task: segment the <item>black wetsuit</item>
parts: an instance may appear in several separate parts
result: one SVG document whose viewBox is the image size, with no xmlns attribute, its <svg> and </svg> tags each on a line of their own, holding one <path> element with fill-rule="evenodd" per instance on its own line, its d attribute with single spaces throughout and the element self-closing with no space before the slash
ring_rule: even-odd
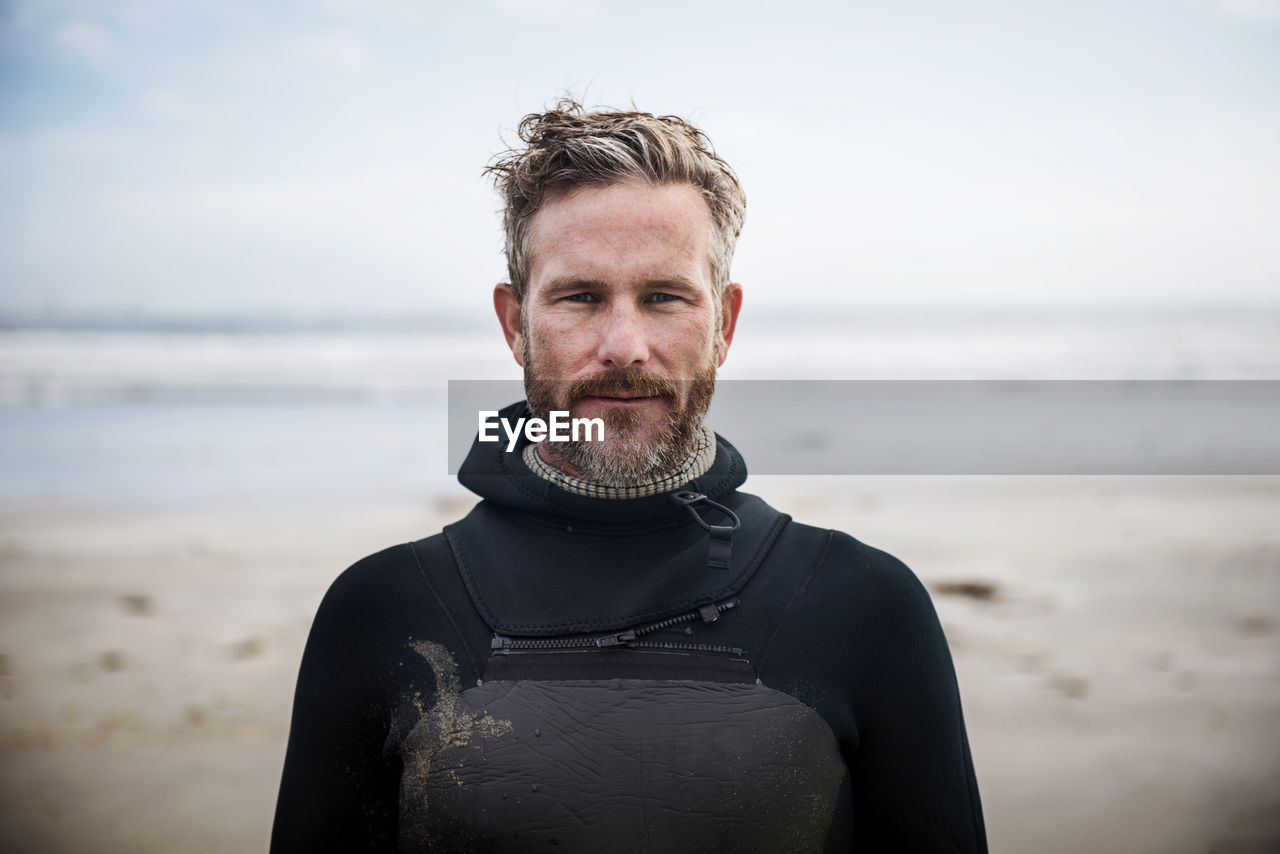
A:
<svg viewBox="0 0 1280 854">
<path fill-rule="evenodd" d="M 500 445 L 476 444 L 458 477 L 484 499 L 465 519 L 436 536 L 383 551 L 354 565 L 334 583 L 319 609 L 302 661 L 271 851 L 546 851 L 985 852 L 982 817 L 949 650 L 927 593 L 903 563 L 844 534 L 794 523 L 756 497 L 735 491 L 747 474 L 737 451 L 720 439 L 713 468 L 687 486 L 686 506 L 666 494 L 623 500 L 582 498 L 537 477 Z M 727 516 L 708 502 L 725 506 L 741 521 L 724 567 Z"/>
</svg>

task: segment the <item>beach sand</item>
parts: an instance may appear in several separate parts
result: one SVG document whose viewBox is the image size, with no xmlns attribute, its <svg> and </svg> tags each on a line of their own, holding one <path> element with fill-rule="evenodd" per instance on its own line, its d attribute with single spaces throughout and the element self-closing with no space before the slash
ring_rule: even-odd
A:
<svg viewBox="0 0 1280 854">
<path fill-rule="evenodd" d="M 747 487 L 804 522 L 838 527 L 905 560 L 931 589 L 955 656 L 992 851 L 1259 854 L 1280 847 L 1280 478 L 898 478 L 752 478 Z M 472 506 L 470 494 L 458 488 L 421 501 L 106 507 L 14 506 L 0 509 L 0 850 L 30 852 L 238 852 L 266 849 L 288 727 L 293 684 L 310 621 L 328 583 L 353 560 L 389 545 L 431 534 Z"/>
</svg>

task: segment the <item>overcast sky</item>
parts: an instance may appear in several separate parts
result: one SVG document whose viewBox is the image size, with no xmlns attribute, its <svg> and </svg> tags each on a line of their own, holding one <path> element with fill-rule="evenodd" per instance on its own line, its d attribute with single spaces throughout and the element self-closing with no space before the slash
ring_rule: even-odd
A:
<svg viewBox="0 0 1280 854">
<path fill-rule="evenodd" d="M 513 136 L 518 119 L 569 90 L 588 101 L 689 116 L 707 130 L 746 186 L 749 214 L 734 269 L 753 304 L 801 311 L 829 305 L 946 305 L 1280 303 L 1280 0 L 958 0 L 818 3 L 686 2 L 609 3 L 602 0 L 497 0 L 446 4 L 409 0 L 215 0 L 0 0 L 0 315 L 40 312 L 329 316 L 435 312 L 487 317 L 489 290 L 504 274 L 496 196 L 479 171 Z"/>
</svg>

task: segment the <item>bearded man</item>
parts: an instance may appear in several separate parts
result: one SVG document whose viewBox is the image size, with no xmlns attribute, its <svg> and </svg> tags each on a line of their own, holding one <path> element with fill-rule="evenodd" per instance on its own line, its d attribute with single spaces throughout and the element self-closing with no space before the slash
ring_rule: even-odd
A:
<svg viewBox="0 0 1280 854">
<path fill-rule="evenodd" d="M 603 440 L 474 444 L 458 478 L 483 499 L 467 517 L 438 535 L 383 551 L 354 565 L 334 583 L 319 610 L 303 659 L 272 841 L 272 851 L 819 851 L 985 852 L 982 816 L 950 654 L 927 593 L 905 565 L 847 535 L 805 526 L 739 490 L 747 471 L 737 450 L 702 424 L 742 306 L 742 290 L 728 275 L 746 204 L 736 178 L 699 131 L 679 118 L 620 111 L 588 112 L 570 101 L 521 122 L 522 147 L 489 167 L 504 198 L 509 282 L 495 288 L 494 305 L 508 345 L 524 372 L 528 399 L 501 412 L 509 420 L 559 411 L 604 421 Z"/>
</svg>

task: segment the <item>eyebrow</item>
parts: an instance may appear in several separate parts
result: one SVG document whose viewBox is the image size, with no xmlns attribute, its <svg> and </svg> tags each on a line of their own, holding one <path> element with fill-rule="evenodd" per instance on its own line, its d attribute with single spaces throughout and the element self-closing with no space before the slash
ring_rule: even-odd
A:
<svg viewBox="0 0 1280 854">
<path fill-rule="evenodd" d="M 609 284 L 598 280 L 582 279 L 574 277 L 564 277 L 550 280 L 542 289 L 545 295 L 555 295 L 582 290 L 612 290 Z M 674 290 L 683 290 L 696 292 L 701 290 L 696 283 L 682 276 L 663 276 L 644 281 L 644 285 L 649 288 L 666 288 Z"/>
<path fill-rule="evenodd" d="M 573 277 L 562 277 L 551 281 L 543 288 L 543 293 L 549 295 L 559 294 L 565 292 L 592 289 L 598 290 L 608 288 L 603 282 L 592 280 L 586 280 Z"/>
</svg>

